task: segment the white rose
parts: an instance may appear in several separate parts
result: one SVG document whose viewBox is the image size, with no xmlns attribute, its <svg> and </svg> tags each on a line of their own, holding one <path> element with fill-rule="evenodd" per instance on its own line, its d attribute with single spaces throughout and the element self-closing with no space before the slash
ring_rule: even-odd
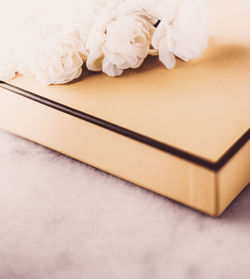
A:
<svg viewBox="0 0 250 279">
<path fill-rule="evenodd" d="M 82 71 L 83 60 L 80 55 L 81 45 L 81 41 L 75 34 L 71 33 L 66 33 L 60 32 L 48 37 L 42 42 L 40 44 L 37 48 L 32 56 L 32 61 L 31 68 L 32 72 L 36 77 L 40 81 L 45 85 L 56 84 L 61 84 L 69 82 L 77 78 L 81 75 Z"/>
<path fill-rule="evenodd" d="M 79 33 L 83 44 L 82 49 L 83 55 L 87 58 L 90 51 L 93 52 L 93 49 L 97 49 L 98 42 L 103 42 L 102 36 L 104 35 L 106 26 L 109 21 L 112 20 L 113 12 L 124 0 L 85 0 L 85 4 L 84 9 L 80 10 L 77 17 Z M 92 69 L 95 71 L 100 71 L 98 70 Z"/>
<path fill-rule="evenodd" d="M 112 1 L 103 10 L 96 20 L 91 29 L 85 44 L 88 55 L 86 64 L 88 69 L 94 71 L 102 71 L 110 76 L 117 76 L 122 74 L 125 69 L 132 68 L 138 68 L 142 63 L 148 54 L 150 48 L 150 44 L 154 29 L 153 24 L 156 22 L 142 9 L 138 8 L 136 4 L 131 5 L 132 1 L 125 2 L 121 1 L 116 2 Z"/>
<path fill-rule="evenodd" d="M 140 15 L 132 16 L 125 16 L 119 17 L 114 21 L 107 26 L 106 34 L 106 38 L 103 47 L 104 59 L 103 68 L 103 72 L 110 76 L 116 76 L 122 74 L 123 70 L 130 68 L 136 68 L 140 67 L 144 60 L 147 56 L 149 52 L 151 39 L 153 32 L 154 28 L 153 27 L 144 16 Z"/>
<path fill-rule="evenodd" d="M 188 61 L 197 57 L 202 53 L 207 46 L 209 34 L 209 23 L 208 8 L 205 0 L 183 0 L 178 8 L 176 16 L 172 22 L 169 22 L 167 18 L 163 18 L 156 30 L 152 40 L 152 44 L 155 49 L 159 50 L 159 57 L 161 61 L 166 67 L 170 69 L 174 67 L 176 62 L 175 55 L 185 61 Z"/>
<path fill-rule="evenodd" d="M 15 39 L 16 43 L 14 44 L 15 48 L 14 51 L 14 55 L 17 66 L 17 72 L 21 74 L 26 76 L 30 76 L 34 75 L 32 71 L 31 66 L 33 63 L 33 54 L 46 39 L 55 34 L 61 32 L 62 28 L 58 23 L 53 22 L 49 17 L 42 14 L 37 14 L 37 15 L 29 17 L 25 19 L 23 24 L 20 25 L 19 32 Z"/>
</svg>

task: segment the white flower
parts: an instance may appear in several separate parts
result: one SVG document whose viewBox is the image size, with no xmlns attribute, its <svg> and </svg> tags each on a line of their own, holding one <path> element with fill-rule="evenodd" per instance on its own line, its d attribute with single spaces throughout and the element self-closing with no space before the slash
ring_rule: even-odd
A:
<svg viewBox="0 0 250 279">
<path fill-rule="evenodd" d="M 16 37 L 16 44 L 17 46 L 14 50 L 14 55 L 16 62 L 17 68 L 17 72 L 23 75 L 28 76 L 33 76 L 34 74 L 32 71 L 31 66 L 33 63 L 33 59 L 34 59 L 33 55 L 40 46 L 46 39 L 55 34 L 60 32 L 62 29 L 58 23 L 54 22 L 47 16 L 39 14 L 39 15 L 28 17 L 24 22 L 19 29 L 19 33 Z"/>
<path fill-rule="evenodd" d="M 77 78 L 81 75 L 82 71 L 83 60 L 80 54 L 81 44 L 81 40 L 77 38 L 77 36 L 72 33 L 66 33 L 60 32 L 48 37 L 42 42 L 35 51 L 32 57 L 31 71 L 36 77 L 40 81 L 45 85 L 56 84 L 61 84 L 66 83 L 73 80 Z"/>
<path fill-rule="evenodd" d="M 104 60 L 103 67 L 103 72 L 110 76 L 114 76 L 121 75 L 124 70 L 130 68 L 136 68 L 140 67 L 146 57 L 147 57 L 150 47 L 151 38 L 154 30 L 153 25 L 147 20 L 146 16 L 140 15 L 131 15 L 129 16 L 125 16 L 119 17 L 114 21 L 107 26 L 106 35 L 105 41 L 103 45 Z"/>
<path fill-rule="evenodd" d="M 178 8 L 176 16 L 171 23 L 167 18 L 163 18 L 156 30 L 152 40 L 152 44 L 155 49 L 159 50 L 159 57 L 161 61 L 166 67 L 170 69 L 174 67 L 176 62 L 175 55 L 185 61 L 188 61 L 197 57 L 203 52 L 207 45 L 209 33 L 208 10 L 205 0 L 183 0 L 181 4 Z"/>
<path fill-rule="evenodd" d="M 154 19 L 142 9 L 138 8 L 136 4 L 131 5 L 131 1 L 124 2 L 120 0 L 109 2 L 95 19 L 95 24 L 89 26 L 89 30 L 85 45 L 88 56 L 86 64 L 88 69 L 94 71 L 102 71 L 110 76 L 117 76 L 122 74 L 124 69 L 133 68 L 138 68 L 142 63 L 148 54 L 150 47 L 151 40 L 154 30 L 153 24 L 157 21 Z"/>
<path fill-rule="evenodd" d="M 78 28 L 81 40 L 82 40 L 82 51 L 86 58 L 91 50 L 95 49 L 98 42 L 103 40 L 100 37 L 104 34 L 107 23 L 112 19 L 113 13 L 123 0 L 85 0 L 85 5 L 84 9 L 80 10 L 78 13 Z"/>
<path fill-rule="evenodd" d="M 11 55 L 7 55 L 7 62 L 0 65 L 0 70 L 5 74 L 5 80 L 12 78 L 16 72 L 26 76 L 34 76 L 43 83 L 47 85 L 50 84 L 66 83 L 80 76 L 82 69 L 83 61 L 80 54 L 81 42 L 79 35 L 75 29 L 74 21 L 69 22 L 69 18 L 65 25 L 57 19 L 55 19 L 47 13 L 43 14 L 38 14 L 35 16 L 28 17 L 20 27 L 18 34 L 16 34 L 14 41 L 16 43 L 10 45 L 13 49 Z"/>
</svg>

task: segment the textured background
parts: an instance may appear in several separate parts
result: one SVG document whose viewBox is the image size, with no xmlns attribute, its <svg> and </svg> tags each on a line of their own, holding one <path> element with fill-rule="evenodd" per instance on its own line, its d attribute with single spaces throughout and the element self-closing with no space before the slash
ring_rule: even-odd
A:
<svg viewBox="0 0 250 279">
<path fill-rule="evenodd" d="M 169 278 L 212 279 L 250 278 L 250 190 L 249 186 L 220 218 L 214 219 L 102 172 L 28 141 L 0 131 L 0 279 L 98 279 L 102 278 L 117 279 L 162 279 Z"/>
</svg>

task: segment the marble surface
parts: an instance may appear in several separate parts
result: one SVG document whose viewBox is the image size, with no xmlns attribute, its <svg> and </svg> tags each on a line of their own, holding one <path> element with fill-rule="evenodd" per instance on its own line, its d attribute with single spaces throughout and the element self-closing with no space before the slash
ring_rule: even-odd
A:
<svg viewBox="0 0 250 279">
<path fill-rule="evenodd" d="M 250 187 L 248 186 L 244 191 L 220 218 L 214 219 L 181 205 L 135 186 L 38 145 L 4 132 L 0 132 L 0 279 L 84 279 L 98 279 L 102 278 L 117 279 L 146 279 L 185 278 L 196 279 L 209 278 L 218 279 L 250 278 Z"/>
</svg>

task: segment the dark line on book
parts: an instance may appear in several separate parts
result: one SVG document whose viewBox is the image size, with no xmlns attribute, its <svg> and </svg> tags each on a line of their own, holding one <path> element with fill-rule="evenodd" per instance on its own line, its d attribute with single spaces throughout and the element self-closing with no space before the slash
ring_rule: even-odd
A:
<svg viewBox="0 0 250 279">
<path fill-rule="evenodd" d="M 0 82 L 0 87 L 26 98 L 41 104 L 75 117 L 101 127 L 122 135 L 155 148 L 168 153 L 172 155 L 183 159 L 204 167 L 211 170 L 216 171 L 220 170 L 250 138 L 250 129 L 215 163 L 211 161 L 201 157 L 182 150 L 172 146 L 153 139 L 133 131 L 104 120 L 91 115 L 72 108 L 41 96 L 28 91 L 6 83 L 1 81 Z"/>
<path fill-rule="evenodd" d="M 221 157 L 215 164 L 215 168 L 216 170 L 220 170 L 226 164 L 241 148 L 243 146 L 247 143 L 250 138 L 250 127 L 240 138 L 240 139 L 233 144 Z"/>
</svg>

